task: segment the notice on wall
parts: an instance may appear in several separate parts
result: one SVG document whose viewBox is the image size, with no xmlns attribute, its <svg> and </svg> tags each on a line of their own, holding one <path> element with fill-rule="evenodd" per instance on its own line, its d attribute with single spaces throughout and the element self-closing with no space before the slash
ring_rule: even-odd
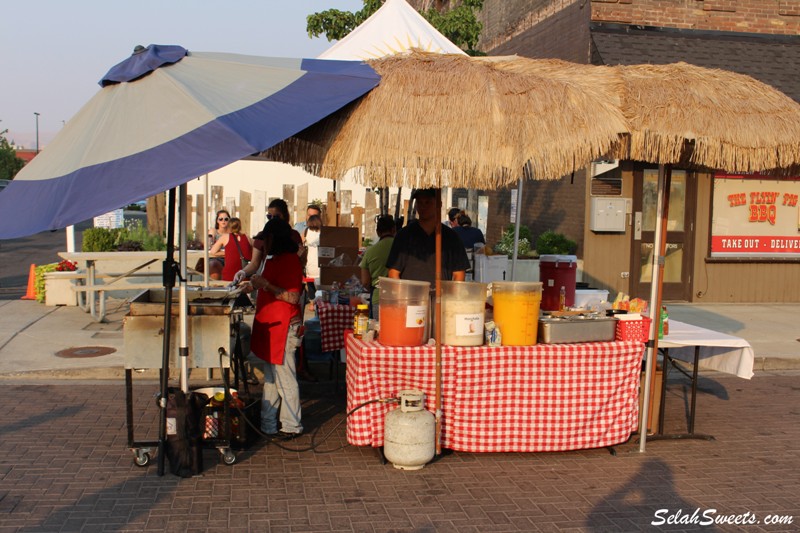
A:
<svg viewBox="0 0 800 533">
<path fill-rule="evenodd" d="M 515 224 L 516 220 L 516 216 L 518 191 L 517 189 L 511 189 L 510 217 L 510 222 Z"/>
<path fill-rule="evenodd" d="M 800 257 L 800 177 L 779 179 L 755 175 L 739 175 L 717 174 L 714 180 L 711 257 Z"/>
<path fill-rule="evenodd" d="M 94 227 L 111 229 L 124 227 L 124 218 L 123 209 L 117 209 L 108 213 L 94 217 L 93 221 Z"/>
</svg>

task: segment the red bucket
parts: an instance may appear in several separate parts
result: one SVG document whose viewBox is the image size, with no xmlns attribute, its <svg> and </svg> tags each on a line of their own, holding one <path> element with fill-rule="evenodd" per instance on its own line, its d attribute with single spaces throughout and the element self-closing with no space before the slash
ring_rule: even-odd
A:
<svg viewBox="0 0 800 533">
<path fill-rule="evenodd" d="M 577 264 L 577 257 L 573 255 L 541 255 L 540 260 L 540 279 L 543 284 L 543 292 L 541 306 L 541 310 L 554 311 L 559 310 L 560 290 L 563 285 L 565 289 L 565 306 L 570 307 L 574 305 L 575 299 Z"/>
</svg>

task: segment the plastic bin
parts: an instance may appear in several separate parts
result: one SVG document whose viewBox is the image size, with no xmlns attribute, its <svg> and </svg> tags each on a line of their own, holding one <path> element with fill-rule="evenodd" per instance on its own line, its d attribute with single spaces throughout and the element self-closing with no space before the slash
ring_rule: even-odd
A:
<svg viewBox="0 0 800 533">
<path fill-rule="evenodd" d="M 380 328 L 379 341 L 383 344 L 389 346 L 418 346 L 425 343 L 425 333 L 429 315 L 430 283 L 410 280 L 404 280 L 381 277 L 379 281 L 380 295 L 379 316 Z"/>
<path fill-rule="evenodd" d="M 550 311 L 559 310 L 560 288 L 565 286 L 565 307 L 574 307 L 575 298 L 577 267 L 577 257 L 573 255 L 541 255 L 540 260 L 540 279 L 543 284 L 543 291 L 541 309 Z"/>
<path fill-rule="evenodd" d="M 501 333 L 501 342 L 503 346 L 527 346 L 537 344 L 537 338 L 539 313 L 542 296 L 542 282 L 492 282 L 492 293 L 494 308 L 494 321 Z"/>
<path fill-rule="evenodd" d="M 651 319 L 648 317 L 643 317 L 639 320 L 618 320 L 615 335 L 615 340 L 647 342 L 649 338 L 649 334 Z"/>
<path fill-rule="evenodd" d="M 476 282 L 448 281 L 441 281 L 442 291 L 441 299 L 442 313 L 442 341 L 443 345 L 464 346 L 479 346 L 483 344 L 484 338 L 485 309 L 487 284 Z"/>
</svg>

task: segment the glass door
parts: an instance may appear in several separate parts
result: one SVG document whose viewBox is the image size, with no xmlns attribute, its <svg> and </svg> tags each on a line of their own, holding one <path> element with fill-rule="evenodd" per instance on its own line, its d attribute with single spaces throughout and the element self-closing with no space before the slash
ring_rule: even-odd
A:
<svg viewBox="0 0 800 533">
<path fill-rule="evenodd" d="M 686 171 L 672 169 L 663 286 L 663 300 L 690 300 L 692 291 L 691 277 L 693 261 L 693 237 L 694 223 L 693 210 L 690 206 L 694 206 L 694 180 L 689 181 Z M 634 197 L 634 234 L 631 271 L 631 295 L 649 300 L 656 225 L 658 169 L 650 168 L 635 172 Z"/>
</svg>

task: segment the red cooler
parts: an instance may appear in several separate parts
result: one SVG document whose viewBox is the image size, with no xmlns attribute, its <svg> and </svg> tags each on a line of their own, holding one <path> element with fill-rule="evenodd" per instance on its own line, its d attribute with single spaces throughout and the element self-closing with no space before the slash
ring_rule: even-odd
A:
<svg viewBox="0 0 800 533">
<path fill-rule="evenodd" d="M 574 306 L 575 298 L 577 263 L 577 257 L 573 255 L 541 255 L 540 260 L 540 279 L 543 285 L 543 290 L 541 306 L 541 310 L 552 311 L 559 310 L 560 290 L 563 285 L 565 289 L 565 307 Z"/>
</svg>

